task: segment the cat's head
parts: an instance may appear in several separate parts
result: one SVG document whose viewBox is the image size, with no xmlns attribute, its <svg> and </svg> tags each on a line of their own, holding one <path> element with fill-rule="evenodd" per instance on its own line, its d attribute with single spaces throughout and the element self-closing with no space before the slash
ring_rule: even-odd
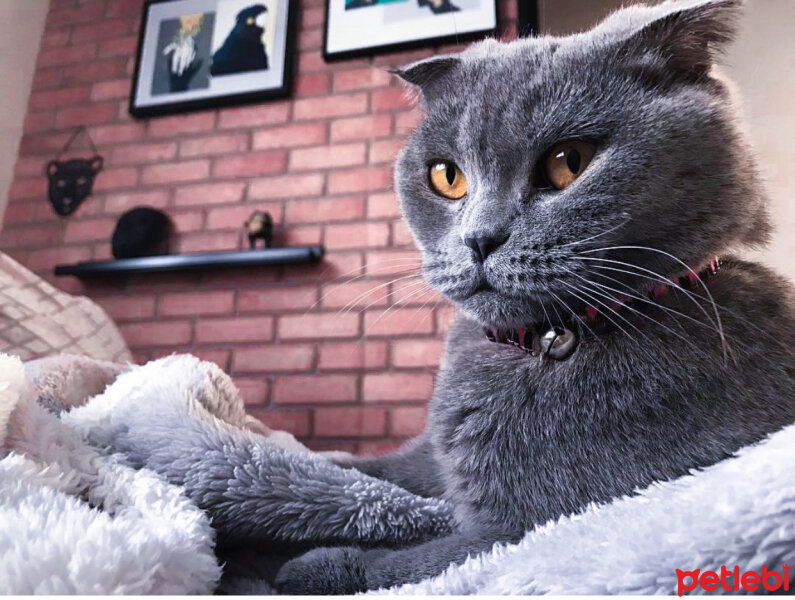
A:
<svg viewBox="0 0 795 600">
<path fill-rule="evenodd" d="M 764 196 L 753 158 L 734 125 L 735 113 L 724 85 L 711 71 L 715 53 L 730 39 L 740 0 L 702 0 L 629 7 L 615 13 L 591 31 L 566 37 L 537 37 L 504 44 L 489 39 L 458 55 L 435 57 L 398 70 L 398 74 L 421 92 L 426 116 L 400 157 L 395 179 L 403 211 L 423 255 L 423 272 L 427 281 L 482 324 L 521 326 L 590 302 L 601 284 L 618 289 L 619 283 L 639 291 L 654 285 L 650 271 L 669 277 L 687 265 L 698 266 L 735 244 L 762 244 L 768 233 Z"/>
</svg>

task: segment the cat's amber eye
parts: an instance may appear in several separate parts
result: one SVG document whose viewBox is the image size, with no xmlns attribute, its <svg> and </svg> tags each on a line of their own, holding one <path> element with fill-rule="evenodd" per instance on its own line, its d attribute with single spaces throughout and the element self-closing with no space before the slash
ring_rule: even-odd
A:
<svg viewBox="0 0 795 600">
<path fill-rule="evenodd" d="M 583 173 L 595 155 L 596 146 L 588 142 L 576 140 L 557 143 L 547 154 L 543 166 L 545 178 L 551 186 L 559 190 L 567 188 Z"/>
<path fill-rule="evenodd" d="M 430 183 L 435 192 L 448 199 L 457 200 L 461 198 L 467 194 L 467 184 L 466 179 L 463 173 L 455 163 L 448 161 L 439 161 L 431 164 L 429 175 Z"/>
</svg>

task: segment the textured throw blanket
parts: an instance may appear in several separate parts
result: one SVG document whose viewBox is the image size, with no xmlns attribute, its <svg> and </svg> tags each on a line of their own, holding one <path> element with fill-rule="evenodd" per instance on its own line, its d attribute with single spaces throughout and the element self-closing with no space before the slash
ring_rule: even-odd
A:
<svg viewBox="0 0 795 600">
<path fill-rule="evenodd" d="M 206 593 L 219 589 L 228 592 L 269 592 L 268 577 L 254 570 L 229 568 L 223 576 L 215 552 L 220 547 L 299 551 L 314 544 L 409 544 L 453 529 L 450 507 L 440 500 L 420 498 L 390 484 L 332 465 L 325 457 L 311 453 L 287 434 L 269 431 L 246 417 L 239 395 L 228 377 L 213 365 L 188 356 L 168 357 L 141 367 L 125 367 L 73 358 L 22 363 L 0 354 L 0 593 Z M 760 571 L 763 565 L 778 571 L 795 560 L 795 425 L 713 467 L 684 477 L 537 528 L 516 545 L 500 546 L 430 580 L 392 590 L 401 593 L 666 593 L 677 593 L 676 569 L 720 571 L 721 566 Z"/>
</svg>

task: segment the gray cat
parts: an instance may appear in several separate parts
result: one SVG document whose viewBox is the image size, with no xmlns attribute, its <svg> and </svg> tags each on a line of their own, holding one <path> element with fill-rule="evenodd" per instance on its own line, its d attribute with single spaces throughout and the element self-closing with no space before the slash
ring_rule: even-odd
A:
<svg viewBox="0 0 795 600">
<path fill-rule="evenodd" d="M 284 593 L 349 593 L 421 580 L 501 541 L 514 541 L 536 525 L 711 464 L 795 420 L 794 320 L 787 282 L 773 272 L 727 254 L 735 247 L 764 244 L 769 231 L 764 192 L 751 154 L 737 129 L 726 86 L 710 71 L 715 52 L 731 38 L 738 0 L 704 0 L 631 7 L 615 13 L 590 32 L 561 38 L 542 37 L 501 44 L 489 39 L 456 56 L 435 57 L 406 67 L 397 73 L 421 92 L 426 116 L 399 159 L 396 182 L 405 215 L 422 253 L 424 279 L 455 303 L 461 314 L 449 335 L 425 433 L 393 454 L 373 459 L 349 459 L 340 462 L 423 495 L 443 497 L 455 505 L 458 532 L 403 549 L 318 548 L 283 565 L 276 580 Z"/>
</svg>

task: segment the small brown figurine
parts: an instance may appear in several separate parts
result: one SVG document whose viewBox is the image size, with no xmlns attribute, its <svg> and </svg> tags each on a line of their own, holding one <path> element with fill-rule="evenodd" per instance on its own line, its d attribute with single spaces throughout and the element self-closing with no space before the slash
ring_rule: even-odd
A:
<svg viewBox="0 0 795 600">
<path fill-rule="evenodd" d="M 255 211 L 250 216 L 244 225 L 245 225 L 251 249 L 256 248 L 256 240 L 261 238 L 264 242 L 264 247 L 268 249 L 271 245 L 273 234 L 273 220 L 269 213 L 262 211 Z"/>
</svg>

